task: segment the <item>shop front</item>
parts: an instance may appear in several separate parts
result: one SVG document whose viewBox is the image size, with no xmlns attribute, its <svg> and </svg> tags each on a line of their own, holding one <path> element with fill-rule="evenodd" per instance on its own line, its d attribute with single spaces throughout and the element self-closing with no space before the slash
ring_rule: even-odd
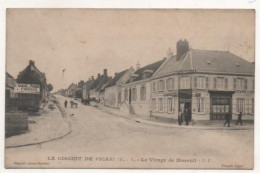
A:
<svg viewBox="0 0 260 173">
<path fill-rule="evenodd" d="M 231 115 L 232 117 L 232 96 L 234 92 L 232 91 L 209 91 L 210 95 L 210 120 L 224 120 L 227 113 Z"/>
</svg>

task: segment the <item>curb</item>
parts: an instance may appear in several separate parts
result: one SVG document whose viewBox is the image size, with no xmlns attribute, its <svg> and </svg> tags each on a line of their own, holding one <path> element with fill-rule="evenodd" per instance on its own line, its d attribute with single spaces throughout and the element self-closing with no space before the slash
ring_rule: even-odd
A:
<svg viewBox="0 0 260 173">
<path fill-rule="evenodd" d="M 60 139 L 61 139 L 72 133 L 71 124 L 70 125 L 69 121 L 66 120 L 67 124 L 68 122 L 69 131 L 66 133 L 58 137 L 53 138 L 51 139 L 38 142 L 25 144 L 20 145 L 6 146 L 4 147 L 7 148 L 16 148 L 29 146 L 38 145 L 49 142 L 54 141 Z M 57 103 L 54 103 L 59 109 L 64 119 L 64 116 L 61 110 L 60 105 L 59 107 Z"/>
<path fill-rule="evenodd" d="M 254 128 L 254 126 L 250 127 L 246 126 L 242 127 L 239 126 L 238 128 L 236 127 L 229 127 L 231 128 L 220 126 L 216 127 L 216 126 L 211 127 L 203 126 L 187 126 L 183 125 L 181 126 L 175 125 L 165 124 L 158 122 L 153 122 L 148 120 L 144 120 L 140 118 L 125 117 L 121 115 L 115 113 L 102 107 L 94 107 L 96 108 L 103 111 L 104 112 L 106 111 L 110 113 L 110 115 L 115 116 L 117 117 L 126 119 L 133 122 L 141 123 L 149 125 L 164 127 L 171 128 L 175 128 L 190 129 L 194 129 L 211 130 L 253 130 Z"/>
</svg>

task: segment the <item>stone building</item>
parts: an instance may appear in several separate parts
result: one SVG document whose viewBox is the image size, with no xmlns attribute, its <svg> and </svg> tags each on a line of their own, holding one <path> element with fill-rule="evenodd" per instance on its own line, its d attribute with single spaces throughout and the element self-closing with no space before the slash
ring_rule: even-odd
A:
<svg viewBox="0 0 260 173">
<path fill-rule="evenodd" d="M 236 118 L 237 114 L 242 111 L 244 115 L 244 119 L 254 119 L 254 78 L 255 68 L 254 64 L 247 61 L 239 57 L 228 51 L 203 50 L 191 49 L 187 40 L 180 40 L 177 44 L 177 55 L 171 56 L 151 78 L 151 91 L 150 110 L 154 116 L 177 119 L 178 111 L 188 110 L 189 120 L 223 120 L 226 113 L 232 114 L 232 119 Z"/>
<path fill-rule="evenodd" d="M 142 115 L 149 116 L 151 92 L 150 79 L 152 76 L 160 67 L 166 60 L 166 58 L 163 58 L 163 59 L 154 63 L 153 63 L 141 68 L 140 69 L 139 64 L 135 73 L 131 74 L 129 79 L 126 83 L 126 84 L 122 85 L 120 93 L 122 102 L 121 101 L 120 110 L 124 112 L 128 112 Z"/>
<path fill-rule="evenodd" d="M 122 96 L 121 89 L 122 85 L 124 85 L 129 79 L 131 74 L 133 74 L 135 70 L 131 67 L 131 68 L 125 70 L 119 73 L 115 73 L 115 75 L 113 79 L 106 85 L 104 95 L 104 102 L 105 106 L 111 107 L 114 108 L 119 108 L 121 104 Z"/>
</svg>

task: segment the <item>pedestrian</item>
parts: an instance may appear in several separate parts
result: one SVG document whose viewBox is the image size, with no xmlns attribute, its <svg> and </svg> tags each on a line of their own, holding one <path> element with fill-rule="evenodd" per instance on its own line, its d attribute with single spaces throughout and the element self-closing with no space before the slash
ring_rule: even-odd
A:
<svg viewBox="0 0 260 173">
<path fill-rule="evenodd" d="M 64 103 L 65 108 L 67 108 L 67 105 L 68 103 L 66 99 Z"/>
<path fill-rule="evenodd" d="M 189 125 L 189 120 L 188 113 L 188 109 L 185 110 L 185 116 L 184 114 L 185 118 L 186 126 Z"/>
<path fill-rule="evenodd" d="M 236 124 L 236 126 L 239 122 L 242 127 L 242 112 L 240 112 L 238 116 L 238 118 Z"/>
<path fill-rule="evenodd" d="M 226 113 L 225 116 L 225 120 L 226 120 L 224 124 L 224 127 L 227 123 L 229 128 L 230 126 L 230 122 L 231 118 L 229 113 Z"/>
<path fill-rule="evenodd" d="M 182 125 L 183 119 L 183 115 L 181 110 L 179 110 L 178 115 L 178 124 L 181 125 Z"/>
</svg>

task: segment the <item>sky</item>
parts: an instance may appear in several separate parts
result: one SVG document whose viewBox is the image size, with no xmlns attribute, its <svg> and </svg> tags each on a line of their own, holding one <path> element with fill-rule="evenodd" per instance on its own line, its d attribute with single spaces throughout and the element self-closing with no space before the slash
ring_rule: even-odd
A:
<svg viewBox="0 0 260 173">
<path fill-rule="evenodd" d="M 176 42 L 181 39 L 187 39 L 191 48 L 195 49 L 216 50 L 229 51 L 250 62 L 255 62 L 255 15 L 253 10 L 150 10 L 134 10 L 94 9 L 7 9 L 6 62 L 6 71 L 16 78 L 19 72 L 23 70 L 29 63 L 29 60 L 34 60 L 37 68 L 46 74 L 47 83 L 51 83 L 54 87 L 54 91 L 63 88 L 67 88 L 72 82 L 76 83 L 83 79 L 85 81 L 92 76 L 97 77 L 98 73 L 103 73 L 103 69 L 107 69 L 110 76 L 114 76 L 115 72 L 120 72 L 130 67 L 134 67 L 138 61 L 144 66 L 159 60 L 167 56 L 167 52 L 170 47 L 174 54 L 176 53 Z"/>
</svg>

